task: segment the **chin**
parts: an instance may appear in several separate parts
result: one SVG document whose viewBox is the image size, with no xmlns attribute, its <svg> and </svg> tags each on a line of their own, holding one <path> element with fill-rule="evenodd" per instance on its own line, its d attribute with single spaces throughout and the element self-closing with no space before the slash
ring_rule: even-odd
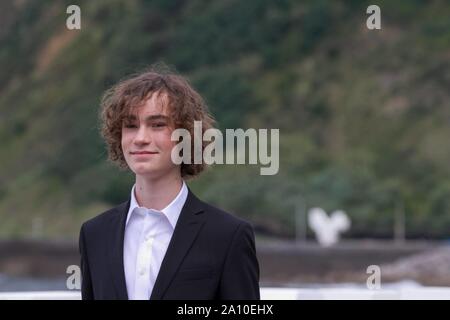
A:
<svg viewBox="0 0 450 320">
<path fill-rule="evenodd" d="M 137 166 L 132 169 L 134 169 L 133 172 L 138 175 L 144 175 L 153 174 L 158 171 L 153 168 L 150 168 L 142 166 Z"/>
<path fill-rule="evenodd" d="M 171 173 L 172 168 L 168 168 L 164 166 L 160 167 L 151 166 L 147 165 L 135 165 L 132 171 L 137 175 L 151 177 L 155 178 L 158 177 L 167 175 Z"/>
</svg>

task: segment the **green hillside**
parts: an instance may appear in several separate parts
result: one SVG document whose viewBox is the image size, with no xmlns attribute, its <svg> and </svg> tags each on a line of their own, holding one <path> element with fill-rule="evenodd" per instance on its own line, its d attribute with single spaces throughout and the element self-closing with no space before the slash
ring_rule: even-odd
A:
<svg viewBox="0 0 450 320">
<path fill-rule="evenodd" d="M 347 237 L 391 237 L 396 209 L 405 208 L 407 237 L 448 237 L 450 231 L 450 1 L 376 1 L 382 11 L 382 30 L 366 29 L 366 9 L 371 1 L 300 1 L 296 0 L 236 1 L 180 0 L 137 1 L 38 1 L 1 1 L 0 8 L 0 237 L 24 237 L 34 233 L 39 236 L 76 238 L 81 222 L 126 199 L 133 181 L 132 174 L 121 172 L 106 162 L 106 150 L 99 136 L 98 109 L 102 92 L 124 76 L 161 61 L 187 76 L 206 99 L 221 128 L 280 128 L 280 170 L 276 176 L 259 176 L 259 166 L 217 165 L 189 185 L 202 198 L 252 221 L 259 232 L 290 237 L 294 235 L 294 207 L 322 207 L 329 211 L 344 209 L 352 217 L 352 228 Z M 77 3 L 81 8 L 82 30 L 66 30 L 66 6 Z"/>
</svg>

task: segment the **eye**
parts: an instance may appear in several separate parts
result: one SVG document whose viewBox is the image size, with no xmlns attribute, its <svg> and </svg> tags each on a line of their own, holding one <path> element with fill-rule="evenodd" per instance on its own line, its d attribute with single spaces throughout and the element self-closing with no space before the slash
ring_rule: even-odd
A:
<svg viewBox="0 0 450 320">
<path fill-rule="evenodd" d="M 134 124 L 130 123 L 126 123 L 125 125 L 124 123 L 124 127 L 129 129 L 132 128 L 136 128 L 138 127 Z"/>
<path fill-rule="evenodd" d="M 157 128 L 161 128 L 166 126 L 166 123 L 162 122 L 156 122 L 158 123 L 154 123 L 152 126 Z"/>
</svg>

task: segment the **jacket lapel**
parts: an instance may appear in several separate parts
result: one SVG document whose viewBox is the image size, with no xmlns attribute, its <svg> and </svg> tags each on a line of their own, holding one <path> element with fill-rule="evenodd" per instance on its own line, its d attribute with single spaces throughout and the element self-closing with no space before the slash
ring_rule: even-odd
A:
<svg viewBox="0 0 450 320">
<path fill-rule="evenodd" d="M 169 286 L 173 278 L 201 228 L 204 222 L 203 207 L 202 202 L 188 189 L 188 195 L 185 203 L 183 207 L 176 225 L 166 253 L 161 265 L 150 299 L 155 300 L 161 299 Z"/>
<path fill-rule="evenodd" d="M 109 236 L 108 246 L 108 255 L 110 268 L 114 286 L 116 290 L 117 298 L 121 300 L 128 300 L 125 277 L 123 259 L 123 252 L 124 238 L 125 224 L 130 201 L 127 201 L 120 205 L 116 209 L 116 214 L 112 218 L 110 224 L 108 238 Z"/>
</svg>

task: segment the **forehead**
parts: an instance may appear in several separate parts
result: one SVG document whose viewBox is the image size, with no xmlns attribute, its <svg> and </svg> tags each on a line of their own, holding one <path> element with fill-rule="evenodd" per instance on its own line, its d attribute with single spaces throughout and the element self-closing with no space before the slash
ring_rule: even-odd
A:
<svg viewBox="0 0 450 320">
<path fill-rule="evenodd" d="M 151 115 L 162 115 L 169 116 L 170 109 L 169 108 L 169 100 L 167 96 L 164 92 L 154 92 L 145 100 L 140 104 L 130 108 L 128 116 L 131 117 L 135 117 L 139 118 L 144 117 Z"/>
</svg>

